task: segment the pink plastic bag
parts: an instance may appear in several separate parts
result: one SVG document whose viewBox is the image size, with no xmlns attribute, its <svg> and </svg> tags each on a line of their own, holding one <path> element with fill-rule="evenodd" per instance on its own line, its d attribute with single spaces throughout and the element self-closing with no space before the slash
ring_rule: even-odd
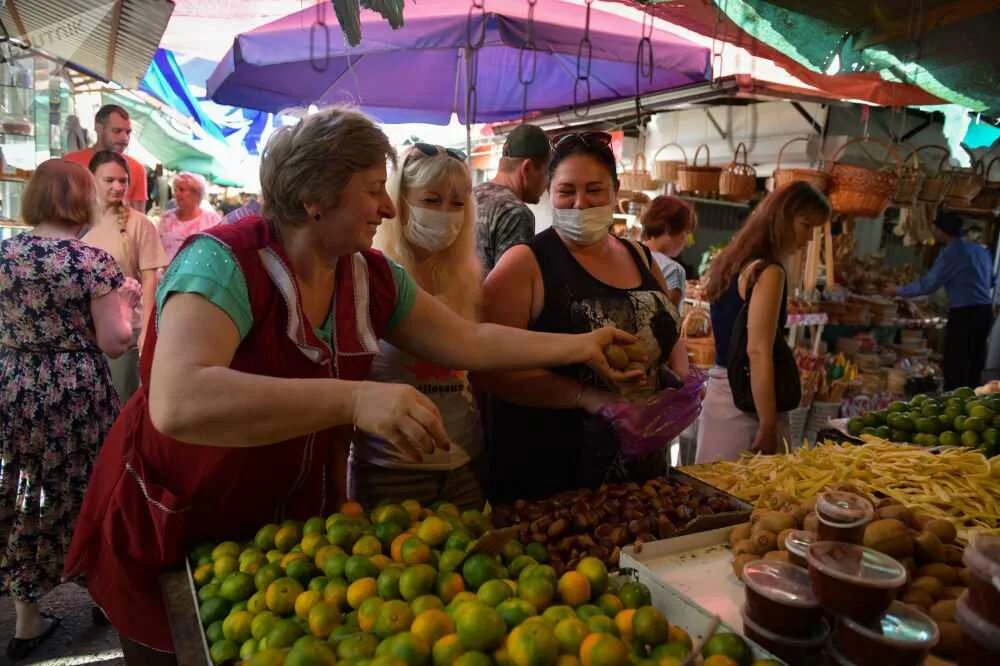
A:
<svg viewBox="0 0 1000 666">
<path fill-rule="evenodd" d="M 611 425 L 619 444 L 619 448 L 626 459 L 639 458 L 662 450 L 697 418 L 700 413 L 706 377 L 703 372 L 692 366 L 682 386 L 676 389 L 667 389 L 645 400 L 635 403 L 622 400 L 608 405 L 600 410 L 599 415 Z"/>
</svg>

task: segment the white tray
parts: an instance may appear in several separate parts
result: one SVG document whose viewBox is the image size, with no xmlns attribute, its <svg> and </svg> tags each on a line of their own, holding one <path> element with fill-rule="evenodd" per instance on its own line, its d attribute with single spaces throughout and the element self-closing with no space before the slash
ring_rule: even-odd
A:
<svg viewBox="0 0 1000 666">
<path fill-rule="evenodd" d="M 714 530 L 643 544 L 641 552 L 636 552 L 633 545 L 622 549 L 619 565 L 622 571 L 635 570 L 638 580 L 650 588 L 653 604 L 665 614 L 669 621 L 687 630 L 695 641 L 706 633 L 713 615 L 718 615 L 722 621 L 719 632 L 742 633 L 741 608 L 744 602 L 743 586 L 732 573 L 730 550 L 725 546 L 731 526 Z M 776 657 L 748 639 L 755 659 L 777 659 Z"/>
</svg>

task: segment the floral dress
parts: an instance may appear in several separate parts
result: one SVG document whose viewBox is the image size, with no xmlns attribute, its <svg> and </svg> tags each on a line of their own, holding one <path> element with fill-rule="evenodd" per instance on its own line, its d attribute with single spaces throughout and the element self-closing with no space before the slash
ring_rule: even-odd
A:
<svg viewBox="0 0 1000 666">
<path fill-rule="evenodd" d="M 110 254 L 76 240 L 44 238 L 25 233 L 0 242 L 0 467 L 0 593 L 32 603 L 60 582 L 64 558 L 98 450 L 120 407 L 111 381 L 108 365 L 96 342 L 90 308 L 91 300 L 121 286 L 124 277 Z"/>
</svg>

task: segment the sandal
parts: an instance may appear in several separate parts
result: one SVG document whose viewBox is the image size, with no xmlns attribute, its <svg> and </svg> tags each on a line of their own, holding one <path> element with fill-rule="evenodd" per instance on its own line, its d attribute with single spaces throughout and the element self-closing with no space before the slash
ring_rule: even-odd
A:
<svg viewBox="0 0 1000 666">
<path fill-rule="evenodd" d="M 15 661 L 24 659 L 34 650 L 47 640 L 56 630 L 60 625 L 62 620 L 58 617 L 41 612 L 42 617 L 50 620 L 51 622 L 48 628 L 40 635 L 34 638 L 26 639 L 12 638 L 7 646 L 6 655 L 10 660 Z"/>
</svg>

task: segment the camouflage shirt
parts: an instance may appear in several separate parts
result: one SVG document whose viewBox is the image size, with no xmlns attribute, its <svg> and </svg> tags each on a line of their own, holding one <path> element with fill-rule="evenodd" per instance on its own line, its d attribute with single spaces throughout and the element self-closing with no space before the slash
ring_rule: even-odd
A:
<svg viewBox="0 0 1000 666">
<path fill-rule="evenodd" d="M 473 189 L 477 207 L 477 249 L 485 271 L 491 270 L 507 250 L 515 245 L 529 242 L 535 235 L 535 221 L 532 212 L 509 188 L 492 182 L 486 182 L 477 186 Z"/>
</svg>

